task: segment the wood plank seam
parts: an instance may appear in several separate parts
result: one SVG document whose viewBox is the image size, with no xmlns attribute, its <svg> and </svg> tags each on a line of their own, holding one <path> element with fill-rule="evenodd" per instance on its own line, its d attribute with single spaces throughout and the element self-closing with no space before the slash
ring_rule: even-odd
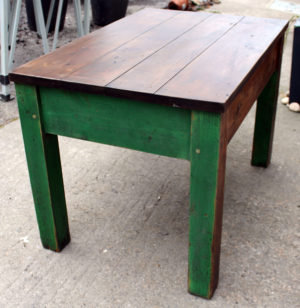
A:
<svg viewBox="0 0 300 308">
<path fill-rule="evenodd" d="M 155 54 L 157 53 L 168 45 L 169 45 L 190 31 L 194 28 L 208 19 L 213 17 L 215 15 L 208 15 L 206 18 L 200 21 L 196 24 L 189 28 L 185 31 L 161 47 L 151 54 L 146 57 L 145 58 L 134 65 L 115 78 L 105 85 L 105 86 L 109 86 L 112 83 L 117 79 L 121 77 L 129 71 L 131 70 L 147 59 L 151 57 Z"/>
<path fill-rule="evenodd" d="M 186 67 L 183 71 L 161 89 L 157 94 L 171 96 L 176 99 L 180 98 L 193 100 L 195 104 L 215 104 L 221 112 L 224 112 L 224 107 L 227 103 L 228 99 L 235 90 L 251 71 L 263 53 L 267 50 L 269 46 L 278 36 L 283 30 L 286 25 L 286 21 L 269 19 L 261 22 L 257 22 L 251 17 L 246 17 L 231 30 L 190 65 Z M 215 67 L 211 67 L 213 63 Z"/>
<path fill-rule="evenodd" d="M 45 55 L 19 67 L 18 71 L 22 74 L 29 68 L 31 72 L 31 76 L 40 75 L 45 67 L 41 65 L 43 62 L 43 65 L 48 63 L 47 70 L 50 74 L 49 77 L 57 77 L 56 66 L 62 66 L 64 69 L 66 65 L 70 65 L 70 60 L 76 60 L 76 56 L 81 51 L 89 49 L 99 49 L 99 45 L 103 44 L 103 35 L 104 37 L 104 41 L 107 40 L 107 33 L 110 32 L 110 36 L 112 35 L 121 34 L 123 28 L 127 29 L 127 34 L 122 42 L 128 41 L 130 37 L 138 35 L 141 31 L 145 31 L 150 28 L 166 19 L 165 14 L 168 18 L 179 14 L 178 12 L 169 10 L 166 15 L 163 10 L 145 9 L 129 16 L 125 19 L 122 19 L 85 36 L 74 41 L 58 49 L 56 53 L 52 53 Z M 115 43 L 112 48 L 116 48 L 120 43 L 117 36 L 117 40 L 113 40 Z M 143 25 L 141 30 L 137 25 Z M 128 32 L 128 28 L 131 30 Z M 84 58 L 90 58 L 85 56 Z M 54 73 L 56 75 L 50 75 Z M 50 70 L 49 64 L 51 68 Z"/>
<path fill-rule="evenodd" d="M 180 14 L 181 13 L 177 13 L 177 14 L 172 16 L 161 22 L 157 24 L 151 28 L 141 33 L 125 42 L 100 56 L 100 57 L 96 59 L 98 60 L 104 57 L 110 53 L 117 50 L 121 47 L 124 46 L 130 42 L 140 37 L 146 33 L 154 29 L 168 21 L 174 18 Z M 65 79 L 66 78 L 75 73 L 83 67 L 80 67 L 70 72 L 70 74 L 65 75 Z M 87 61 L 85 64 L 86 66 L 92 63 L 92 61 Z M 95 59 L 92 60 L 95 61 Z"/>
<path fill-rule="evenodd" d="M 98 35 L 98 31 L 102 29 L 98 29 L 98 30 L 89 33 L 89 34 L 79 38 L 77 38 L 67 44 L 60 47 L 59 48 L 60 52 L 61 51 L 65 49 L 69 49 L 71 46 L 79 44 L 78 43 L 78 41 L 84 42 L 85 44 L 92 40 L 94 37 Z M 126 19 L 132 18 L 144 13 L 146 11 L 156 11 L 155 9 L 148 7 L 147 7 L 131 15 L 127 16 L 126 15 Z M 37 59 L 41 60 L 44 58 L 46 58 L 50 55 L 48 54 L 44 54 L 46 55 L 42 55 Z M 174 14 L 174 16 L 178 15 L 179 13 L 178 14 Z M 122 21 L 121 19 L 119 22 Z"/>
<path fill-rule="evenodd" d="M 182 71 L 193 62 L 198 58 L 205 52 L 213 45 L 219 40 L 223 37 L 229 32 L 231 31 L 233 27 L 234 27 L 245 18 L 244 16 L 240 18 L 241 19 L 237 21 L 239 22 L 234 23 L 230 28 L 214 41 L 206 47 L 203 51 L 187 64 L 180 69 L 175 75 L 166 82 L 159 88 L 153 93 L 155 94 L 161 90 L 159 89 L 161 89 L 174 78 Z"/>
</svg>

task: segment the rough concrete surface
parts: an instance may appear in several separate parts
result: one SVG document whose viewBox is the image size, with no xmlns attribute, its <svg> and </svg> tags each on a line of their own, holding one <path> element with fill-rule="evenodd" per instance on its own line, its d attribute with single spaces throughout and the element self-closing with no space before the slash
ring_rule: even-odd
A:
<svg viewBox="0 0 300 308">
<path fill-rule="evenodd" d="M 250 167 L 255 107 L 249 114 L 228 147 L 219 287 L 211 301 L 187 294 L 188 219 L 189 193 L 189 162 L 68 138 L 59 138 L 72 241 L 60 254 L 43 249 L 40 242 L 29 181 L 19 120 L 11 121 L 18 117 L 15 102 L 0 103 L 2 125 L 0 132 L 0 198 L 1 202 L 0 211 L 0 307 L 184 307 L 300 307 L 299 251 L 300 241 L 299 217 L 300 205 L 300 114 L 291 113 L 285 106 L 278 104 L 272 163 L 268 169 Z M 213 6 L 211 10 L 230 13 L 286 18 L 293 17 L 288 13 L 268 9 L 272 1 L 245 0 L 237 1 L 223 0 L 222 4 Z M 292 28 L 287 37 L 282 69 L 281 93 L 288 89 L 289 81 L 292 39 Z M 130 12 L 146 5 L 156 6 L 158 2 L 131 0 Z M 29 58 L 24 46 L 17 53 L 16 64 Z"/>
</svg>

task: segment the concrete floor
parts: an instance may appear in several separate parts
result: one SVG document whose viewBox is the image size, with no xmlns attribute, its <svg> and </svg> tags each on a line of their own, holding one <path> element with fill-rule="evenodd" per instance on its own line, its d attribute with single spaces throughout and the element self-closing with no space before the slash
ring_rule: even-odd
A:
<svg viewBox="0 0 300 308">
<path fill-rule="evenodd" d="M 299 219 L 300 203 L 300 132 L 299 128 L 300 114 L 291 113 L 285 106 L 278 104 L 272 163 L 268 169 L 250 167 L 250 160 L 255 110 L 253 108 L 228 147 L 220 276 L 219 286 L 212 300 L 209 301 L 187 294 L 188 218 L 189 192 L 189 162 L 72 139 L 59 138 L 72 241 L 60 254 L 43 249 L 40 243 L 30 187 L 19 121 L 13 113 L 0 129 L 1 176 L 0 181 L 1 218 L 0 235 L 0 307 L 183 307 L 288 307 L 300 307 L 299 251 L 300 239 Z M 211 10 L 229 13 L 272 17 L 291 18 L 292 14 L 268 9 L 273 1 L 242 0 L 238 1 L 224 0 L 222 4 L 213 6 Z M 281 93 L 288 89 L 289 82 L 292 35 L 291 29 L 287 37 L 282 70 Z M 156 2 L 132 0 L 130 10 L 135 10 L 139 6 Z M 0 103 L 0 113 L 6 105 Z"/>
</svg>

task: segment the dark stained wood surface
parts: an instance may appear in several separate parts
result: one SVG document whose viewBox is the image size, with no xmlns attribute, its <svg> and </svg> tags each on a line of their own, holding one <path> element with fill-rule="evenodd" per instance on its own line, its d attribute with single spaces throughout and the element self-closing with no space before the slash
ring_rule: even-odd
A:
<svg viewBox="0 0 300 308">
<path fill-rule="evenodd" d="M 174 11 L 168 11 L 166 15 L 161 9 L 153 14 L 153 10 L 149 9 L 137 13 L 119 21 L 111 24 L 60 48 L 53 52 L 30 62 L 20 67 L 16 72 L 23 74 L 29 74 L 33 76 L 49 78 L 60 79 L 73 73 L 80 68 L 92 62 L 96 63 L 98 59 L 122 45 L 132 40 L 171 18 L 179 14 Z"/>
<path fill-rule="evenodd" d="M 207 13 L 189 16 L 191 14 L 179 14 L 168 20 L 163 23 L 163 32 L 160 26 L 153 28 L 142 35 L 130 41 L 102 57 L 97 60 L 97 66 L 95 66 L 93 62 L 87 65 L 75 72 L 69 77 L 75 78 L 81 82 L 90 83 L 90 75 L 95 75 L 97 79 L 97 84 L 106 85 L 142 62 L 146 59 L 152 59 L 153 55 L 161 50 L 165 50 L 169 43 L 183 36 L 209 16 Z M 145 77 L 141 75 L 137 78 L 133 77 L 131 80 L 132 87 L 141 76 Z M 101 69 L 99 72 L 99 66 Z"/>
<path fill-rule="evenodd" d="M 242 17 L 236 17 L 225 15 L 220 16 L 215 14 L 216 15 L 211 15 L 202 22 L 183 35 L 155 53 L 117 79 L 111 82 L 108 86 L 130 90 L 139 91 L 150 93 L 154 93 L 164 85 L 169 80 L 178 73 L 187 65 L 191 62 L 202 52 L 203 52 L 211 45 L 222 35 L 223 35 L 238 22 L 240 21 Z M 136 80 L 133 85 L 132 80 Z M 143 75 L 143 78 L 138 77 Z"/>
<path fill-rule="evenodd" d="M 276 53 L 277 44 L 287 27 L 287 21 L 281 20 L 213 14 L 150 9 L 145 9 L 137 13 L 114 23 L 75 41 L 47 55 L 43 56 L 16 69 L 10 76 L 11 80 L 20 83 L 62 88 L 104 94 L 178 106 L 186 108 L 219 112 L 223 112 L 235 98 L 238 92 L 252 75 L 259 63 L 272 52 Z"/>
<path fill-rule="evenodd" d="M 258 97 L 267 84 L 270 78 L 275 71 L 280 69 L 281 61 L 281 56 L 282 56 L 280 52 L 283 45 L 283 38 L 272 47 L 265 58 L 263 58 L 259 66 L 252 75 L 248 78 L 246 83 L 242 85 L 240 90 L 231 103 L 227 110 L 226 126 L 227 130 L 226 136 L 228 141 L 232 138 L 244 119 L 248 113 L 254 102 Z"/>
</svg>

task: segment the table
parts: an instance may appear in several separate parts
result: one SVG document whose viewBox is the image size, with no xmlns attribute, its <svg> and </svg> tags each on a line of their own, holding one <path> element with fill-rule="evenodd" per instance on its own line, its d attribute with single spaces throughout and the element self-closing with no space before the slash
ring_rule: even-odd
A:
<svg viewBox="0 0 300 308">
<path fill-rule="evenodd" d="M 16 83 L 19 110 L 30 177 L 42 243 L 45 248 L 60 251 L 70 240 L 57 135 L 72 137 L 167 156 L 189 160 L 191 165 L 190 186 L 189 275 L 189 292 L 209 299 L 217 287 L 219 268 L 226 155 L 227 146 L 253 104 L 258 98 L 252 156 L 252 165 L 267 167 L 270 161 L 277 100 L 284 33 L 288 25 L 287 21 L 215 14 L 145 9 L 77 40 L 51 53 L 19 67 L 10 76 Z"/>
</svg>

